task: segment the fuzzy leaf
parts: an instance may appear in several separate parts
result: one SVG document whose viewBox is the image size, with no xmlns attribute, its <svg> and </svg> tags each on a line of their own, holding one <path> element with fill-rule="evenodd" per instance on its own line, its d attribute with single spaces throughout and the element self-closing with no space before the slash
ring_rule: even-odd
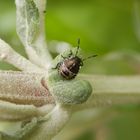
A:
<svg viewBox="0 0 140 140">
<path fill-rule="evenodd" d="M 39 30 L 39 13 L 38 9 L 35 4 L 33 0 L 16 0 L 17 10 L 17 32 L 22 42 L 25 46 L 31 45 L 34 41 L 36 37 Z"/>
</svg>

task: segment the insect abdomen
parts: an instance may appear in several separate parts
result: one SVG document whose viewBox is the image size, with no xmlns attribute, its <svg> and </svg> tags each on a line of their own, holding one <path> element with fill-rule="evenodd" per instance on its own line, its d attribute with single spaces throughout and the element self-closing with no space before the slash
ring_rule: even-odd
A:
<svg viewBox="0 0 140 140">
<path fill-rule="evenodd" d="M 61 76 L 68 80 L 71 79 L 75 78 L 75 77 L 78 73 L 81 65 L 81 61 L 82 61 L 79 57 L 75 56 L 75 57 L 70 58 L 66 58 L 62 63 L 61 62 L 58 68 L 59 74 L 63 75 Z"/>
<path fill-rule="evenodd" d="M 75 78 L 76 74 L 72 72 L 65 66 L 63 66 L 64 64 L 62 66 L 61 65 L 59 70 L 58 70 L 60 75 L 66 79 L 69 80 Z"/>
</svg>

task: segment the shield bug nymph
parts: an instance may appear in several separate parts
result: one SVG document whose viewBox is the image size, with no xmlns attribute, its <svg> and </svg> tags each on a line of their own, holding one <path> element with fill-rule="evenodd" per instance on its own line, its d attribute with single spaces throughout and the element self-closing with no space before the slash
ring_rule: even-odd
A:
<svg viewBox="0 0 140 140">
<path fill-rule="evenodd" d="M 80 69 L 83 65 L 83 61 L 92 57 L 96 57 L 98 55 L 93 55 L 89 57 L 83 59 L 78 56 L 79 47 L 80 43 L 80 39 L 78 39 L 78 44 L 77 49 L 75 55 L 71 50 L 70 53 L 68 56 L 69 57 L 65 57 L 61 55 L 61 56 L 63 59 L 63 61 L 58 63 L 56 68 L 58 69 L 58 73 L 64 78 L 68 80 L 75 78 L 75 77 L 78 73 Z"/>
</svg>

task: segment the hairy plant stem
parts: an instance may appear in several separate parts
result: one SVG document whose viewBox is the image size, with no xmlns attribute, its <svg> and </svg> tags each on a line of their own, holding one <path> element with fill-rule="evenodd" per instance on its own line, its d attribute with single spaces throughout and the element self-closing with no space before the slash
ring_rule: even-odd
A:
<svg viewBox="0 0 140 140">
<path fill-rule="evenodd" d="M 50 114 L 46 115 L 43 119 L 40 120 L 40 125 L 39 123 L 38 129 L 37 129 L 29 136 L 27 136 L 28 140 L 39 140 L 41 138 L 43 140 L 52 140 L 53 137 L 60 132 L 60 131 L 65 125 L 70 118 L 71 116 L 71 106 L 69 106 L 61 105 L 57 104 Z"/>
<path fill-rule="evenodd" d="M 139 75 L 135 76 L 111 76 L 99 75 L 101 76 L 93 75 L 81 75 L 80 78 L 90 81 L 91 84 L 93 88 L 93 92 L 91 96 L 86 103 L 79 105 L 75 106 L 75 110 L 78 110 L 96 107 L 105 107 L 117 105 L 134 104 L 139 104 L 140 102 L 140 77 Z"/>
<path fill-rule="evenodd" d="M 77 77 L 80 79 L 88 80 L 91 84 L 93 88 L 93 92 L 91 96 L 86 103 L 77 105 L 75 105 L 73 109 L 76 110 L 80 110 L 88 108 L 101 107 L 108 107 L 116 105 L 135 104 L 139 104 L 140 102 L 140 76 L 116 76 L 94 75 L 83 75 L 81 74 Z M 32 75 L 28 73 L 24 72 L 12 72 L 1 71 L 0 73 L 0 77 L 6 76 L 4 77 L 6 78 L 7 76 L 7 82 L 3 83 L 3 87 L 5 87 L 9 84 L 11 84 L 10 81 L 11 80 L 9 74 L 14 77 L 22 76 L 23 77 L 29 77 L 31 81 L 32 80 L 36 79 L 39 77 L 44 77 L 44 74 L 39 73 L 33 74 L 34 75 L 34 79 L 32 79 Z M 44 88 L 39 88 L 39 91 L 37 91 L 42 93 L 44 92 Z M 30 91 L 33 89 L 34 85 L 31 85 L 30 83 L 29 90 Z M 40 82 L 36 82 L 36 87 L 38 87 L 40 86 Z M 8 79 L 9 76 L 9 81 Z M 15 80 L 17 79 L 12 79 Z M 31 93 L 26 93 L 29 94 Z"/>
<path fill-rule="evenodd" d="M 29 60 L 40 67 L 47 69 L 50 64 L 52 60 L 52 58 L 47 48 L 45 37 L 45 16 L 44 12 L 46 9 L 46 0 L 15 0 L 16 6 L 16 11 L 17 23 L 16 27 L 19 37 L 25 48 L 27 54 L 29 58 Z"/>
<path fill-rule="evenodd" d="M 7 62 L 7 63 L 11 64 L 19 69 L 23 71 L 34 72 L 42 72 L 42 68 L 41 70 L 38 66 L 35 65 L 31 62 L 19 54 L 15 51 L 13 50 L 11 46 L 1 39 L 0 40 L 0 60 L 3 61 Z"/>
</svg>

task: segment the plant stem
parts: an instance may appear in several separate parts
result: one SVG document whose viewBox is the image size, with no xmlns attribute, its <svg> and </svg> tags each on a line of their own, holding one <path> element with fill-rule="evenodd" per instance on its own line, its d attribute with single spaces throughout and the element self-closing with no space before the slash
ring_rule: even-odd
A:
<svg viewBox="0 0 140 140">
<path fill-rule="evenodd" d="M 106 107 L 116 105 L 135 104 L 139 104 L 140 102 L 140 77 L 139 75 L 135 76 L 108 76 L 102 75 L 98 76 L 94 75 L 80 75 L 78 78 L 90 81 L 91 84 L 93 88 L 93 92 L 91 96 L 86 103 L 74 106 L 75 110 L 88 108 L 93 107 Z M 25 78 L 28 74 L 31 78 L 32 77 L 31 74 L 25 73 L 22 74 L 22 71 L 21 73 Z M 35 77 L 40 77 L 45 76 L 42 74 L 36 73 Z M 2 75 L 7 72 L 1 72 L 0 74 L 2 77 Z M 13 72 L 13 75 L 16 75 L 16 72 Z M 43 92 L 42 89 L 40 89 L 40 92 Z M 38 83 L 40 82 L 36 83 L 36 84 L 40 84 Z M 31 84 L 30 87 L 28 88 L 31 88 Z M 12 76 L 12 71 L 11 74 Z M 17 74 L 18 76 L 18 71 Z M 39 85 L 35 85 L 37 86 Z M 6 85 L 5 86 L 6 88 Z"/>
<path fill-rule="evenodd" d="M 16 9 L 17 25 L 16 24 L 17 33 L 19 36 L 19 37 L 25 48 L 25 49 L 30 61 L 35 64 L 42 68 L 43 68 L 47 69 L 50 64 L 52 60 L 52 58 L 47 48 L 45 37 L 45 16 L 44 12 L 46 8 L 46 0 L 15 0 L 16 5 Z"/>
<path fill-rule="evenodd" d="M 77 105 L 74 110 L 78 110 L 95 107 L 104 107 L 116 105 L 135 104 L 139 104 L 140 102 L 140 76 L 107 76 L 99 75 L 101 76 L 87 75 L 81 75 L 80 78 L 83 79 L 90 81 L 91 84 L 93 88 L 93 92 L 91 96 L 87 102 L 81 105 Z"/>
<path fill-rule="evenodd" d="M 43 120 L 40 121 L 40 125 L 38 126 L 38 130 L 37 128 L 32 134 L 29 135 L 31 136 L 27 136 L 28 138 L 28 140 L 40 140 L 38 139 L 45 140 L 52 140 L 53 137 L 61 131 L 61 130 L 65 125 L 70 118 L 71 116 L 71 107 L 64 106 L 60 105 L 56 105 L 56 106 L 52 111 L 52 112 L 44 117 Z"/>
<path fill-rule="evenodd" d="M 44 63 L 47 62 L 48 62 L 48 63 L 52 61 L 52 58 L 47 48 L 46 40 L 45 35 L 45 18 L 46 6 L 47 0 L 42 0 L 38 1 L 40 0 L 35 0 L 36 5 L 39 11 L 40 18 L 39 33 L 38 37 L 35 43 L 39 50 L 39 52 L 42 54 L 40 55 L 42 58 L 43 61 L 44 59 Z"/>
<path fill-rule="evenodd" d="M 7 62 L 7 63 L 11 64 L 19 69 L 23 71 L 24 71 L 28 72 L 27 71 L 32 73 L 33 72 L 42 72 L 43 70 L 37 66 L 32 63 L 28 60 L 13 50 L 11 46 L 1 39 L 0 40 L 0 60 L 3 61 Z"/>
</svg>

